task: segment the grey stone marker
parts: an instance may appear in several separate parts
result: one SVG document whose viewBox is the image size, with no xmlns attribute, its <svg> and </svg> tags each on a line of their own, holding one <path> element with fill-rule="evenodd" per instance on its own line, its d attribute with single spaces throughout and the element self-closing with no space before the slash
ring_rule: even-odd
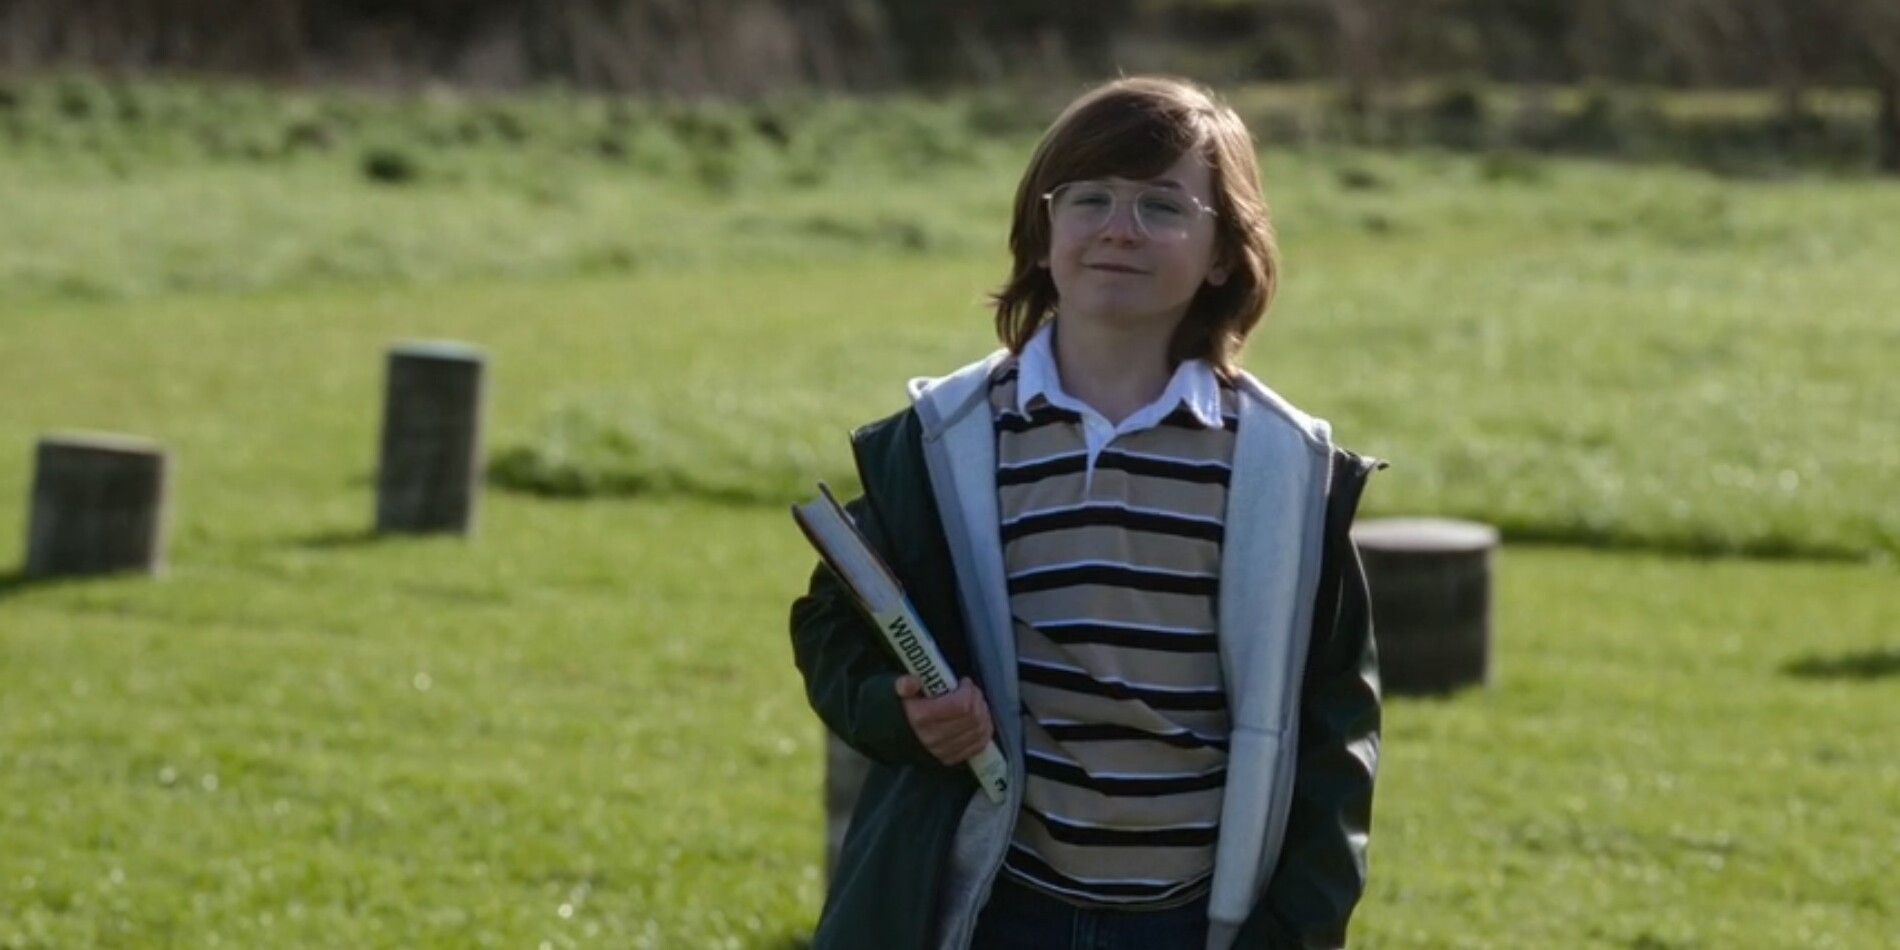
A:
<svg viewBox="0 0 1900 950">
<path fill-rule="evenodd" d="M 395 345 L 389 353 L 377 488 L 376 529 L 378 533 L 474 532 L 480 479 L 485 355 L 477 348 L 454 342 L 418 342 Z"/>
<path fill-rule="evenodd" d="M 1444 693 L 1464 686 L 1487 684 L 1490 677 L 1491 606 L 1491 560 L 1500 538 L 1495 528 L 1480 523 L 1440 518 L 1389 518 L 1360 522 L 1351 531 L 1367 572 L 1382 684 L 1387 693 Z"/>
<path fill-rule="evenodd" d="M 870 761 L 827 730 L 825 789 L 827 839 L 825 877 L 828 886 L 835 872 L 838 857 L 856 799 L 870 767 Z"/>
<path fill-rule="evenodd" d="M 43 436 L 37 444 L 30 510 L 25 574 L 32 576 L 82 575 L 136 570 L 155 575 L 163 574 L 167 517 L 169 456 L 159 445 L 141 438 L 104 433 L 62 433 Z"/>
</svg>

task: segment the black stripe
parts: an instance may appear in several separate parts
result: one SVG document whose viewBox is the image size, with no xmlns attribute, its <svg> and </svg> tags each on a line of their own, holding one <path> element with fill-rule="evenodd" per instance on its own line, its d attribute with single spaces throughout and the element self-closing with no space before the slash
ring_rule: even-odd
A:
<svg viewBox="0 0 1900 950">
<path fill-rule="evenodd" d="M 1221 542 L 1224 536 L 1223 524 L 1158 512 L 1136 511 L 1113 505 L 1088 505 L 1074 508 L 1023 516 L 1002 526 L 1001 539 L 1006 543 L 1021 537 L 1042 532 L 1079 527 L 1111 526 L 1146 532 Z"/>
<path fill-rule="evenodd" d="M 1052 642 L 1067 645 L 1092 643 L 1119 647 L 1181 653 L 1212 653 L 1218 651 L 1218 635 L 1214 633 L 1179 633 L 1098 623 L 1031 625 Z"/>
<path fill-rule="evenodd" d="M 1179 428 L 1196 429 L 1202 429 L 1206 428 L 1198 416 L 1183 405 L 1177 407 L 1160 421 L 1160 425 Z"/>
<path fill-rule="evenodd" d="M 1220 711 L 1226 708 L 1224 693 L 1221 689 L 1182 691 L 1157 690 L 1098 680 L 1086 673 L 1019 662 L 1019 674 L 1022 682 L 1117 700 L 1129 700 L 1141 702 L 1156 710 Z"/>
<path fill-rule="evenodd" d="M 1133 456 L 1108 448 L 1097 459 L 1097 468 L 1122 470 L 1131 474 L 1172 479 L 1194 483 L 1227 485 L 1230 477 L 1230 466 L 1220 462 L 1201 462 Z"/>
<path fill-rule="evenodd" d="M 1190 793 L 1222 788 L 1225 783 L 1225 769 L 1221 768 L 1202 775 L 1133 778 L 1093 776 L 1077 765 L 1053 761 L 1034 755 L 1027 755 L 1025 759 L 1026 773 L 1065 785 L 1084 788 L 1106 795 L 1121 797 L 1155 797 Z"/>
<path fill-rule="evenodd" d="M 1042 884 L 1071 892 L 1095 895 L 1105 898 L 1146 898 L 1150 900 L 1159 900 L 1205 881 L 1211 873 L 1177 884 L 1153 884 L 1130 882 L 1083 882 L 1062 874 L 1033 853 L 1012 843 L 1004 865 L 1017 874 Z"/>
<path fill-rule="evenodd" d="M 1210 428 L 1203 423 L 1200 417 L 1184 406 L 1179 406 L 1161 420 L 1160 425 L 1197 430 L 1206 430 Z M 1238 432 L 1238 416 L 1223 414 L 1221 428 L 1230 432 Z"/>
<path fill-rule="evenodd" d="M 1219 828 L 1212 827 L 1202 828 L 1114 829 L 1072 824 L 1042 813 L 1025 805 L 1021 811 L 1035 817 L 1055 840 L 1069 845 L 1109 847 L 1200 847 L 1215 844 Z"/>
<path fill-rule="evenodd" d="M 1193 462 L 1180 460 L 1130 456 L 1108 448 L 1098 456 L 1097 468 L 1120 470 L 1131 474 L 1185 481 L 1190 483 L 1228 485 L 1231 466 L 1218 462 Z M 999 487 L 1031 483 L 1051 477 L 1082 472 L 1086 466 L 1086 452 L 1079 452 L 1011 466 L 998 466 L 997 483 Z"/>
<path fill-rule="evenodd" d="M 1202 737 L 1186 730 L 1168 734 L 1158 734 L 1118 724 L 1106 723 L 1037 723 L 1053 739 L 1063 743 L 1118 741 L 1150 741 L 1186 749 L 1206 748 L 1225 751 L 1228 747 L 1228 741 Z"/>
<path fill-rule="evenodd" d="M 1035 462 L 1013 466 L 998 466 L 997 483 L 999 487 L 1032 483 L 1051 477 L 1082 472 L 1086 465 L 1086 452 L 1079 452 L 1068 455 L 1057 456 Z"/>
<path fill-rule="evenodd" d="M 1152 592 L 1213 596 L 1218 593 L 1219 578 L 1210 576 L 1189 576 L 1120 565 L 1091 564 L 1040 570 L 1010 577 L 1006 584 L 1011 596 L 1073 586 L 1092 585 L 1116 586 Z"/>
<path fill-rule="evenodd" d="M 1040 406 L 1032 409 L 1026 417 L 1012 410 L 1006 410 L 999 414 L 996 425 L 1000 432 L 1018 434 L 1030 431 L 1037 428 L 1057 423 L 1076 424 L 1081 421 L 1080 415 L 1073 411 L 1052 406 Z"/>
</svg>

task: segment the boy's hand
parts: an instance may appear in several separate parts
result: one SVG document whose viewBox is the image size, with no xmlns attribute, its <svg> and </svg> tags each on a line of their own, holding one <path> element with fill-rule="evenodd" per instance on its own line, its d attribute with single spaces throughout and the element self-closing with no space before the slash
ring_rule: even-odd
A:
<svg viewBox="0 0 1900 950">
<path fill-rule="evenodd" d="M 991 740 L 993 733 L 991 716 L 982 692 L 965 677 L 954 691 L 932 698 L 924 696 L 921 683 L 915 676 L 905 675 L 896 680 L 896 691 L 910 725 L 923 746 L 945 765 L 954 766 L 968 761 Z"/>
</svg>

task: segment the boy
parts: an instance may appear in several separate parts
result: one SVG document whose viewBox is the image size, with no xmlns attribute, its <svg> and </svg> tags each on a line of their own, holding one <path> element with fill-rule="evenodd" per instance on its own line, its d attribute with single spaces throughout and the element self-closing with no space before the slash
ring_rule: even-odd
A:
<svg viewBox="0 0 1900 950">
<path fill-rule="evenodd" d="M 896 572 L 952 666 L 967 677 L 955 692 L 932 699 L 898 674 L 829 572 L 821 567 L 792 610 L 793 649 L 813 707 L 834 733 L 872 759 L 814 941 L 817 947 L 1340 946 L 1363 887 L 1381 711 L 1364 578 L 1347 532 L 1368 474 L 1383 463 L 1333 446 L 1328 425 L 1301 412 L 1237 367 L 1238 354 L 1275 290 L 1275 249 L 1249 136 L 1236 115 L 1195 85 L 1138 77 L 1100 86 L 1073 103 L 1047 132 L 1023 176 L 1010 235 L 1014 271 L 995 299 L 1001 351 L 941 379 L 912 382 L 913 407 L 852 434 L 865 495 L 847 507 Z M 961 764 L 994 736 L 1012 767 L 1010 800 L 991 806 Z"/>
</svg>

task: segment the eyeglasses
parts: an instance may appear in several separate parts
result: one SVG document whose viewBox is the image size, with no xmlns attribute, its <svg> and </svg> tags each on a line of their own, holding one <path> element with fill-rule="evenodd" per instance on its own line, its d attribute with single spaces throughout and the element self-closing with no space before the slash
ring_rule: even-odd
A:
<svg viewBox="0 0 1900 950">
<path fill-rule="evenodd" d="M 1133 192 L 1133 217 L 1137 230 L 1147 238 L 1158 241 L 1185 240 L 1200 215 L 1216 216 L 1216 212 L 1196 198 L 1176 190 L 1157 186 L 1136 186 Z M 1042 196 L 1048 205 L 1052 228 L 1077 234 L 1093 233 L 1111 220 L 1119 203 L 1120 191 L 1105 181 L 1084 180 L 1064 183 Z"/>
</svg>

